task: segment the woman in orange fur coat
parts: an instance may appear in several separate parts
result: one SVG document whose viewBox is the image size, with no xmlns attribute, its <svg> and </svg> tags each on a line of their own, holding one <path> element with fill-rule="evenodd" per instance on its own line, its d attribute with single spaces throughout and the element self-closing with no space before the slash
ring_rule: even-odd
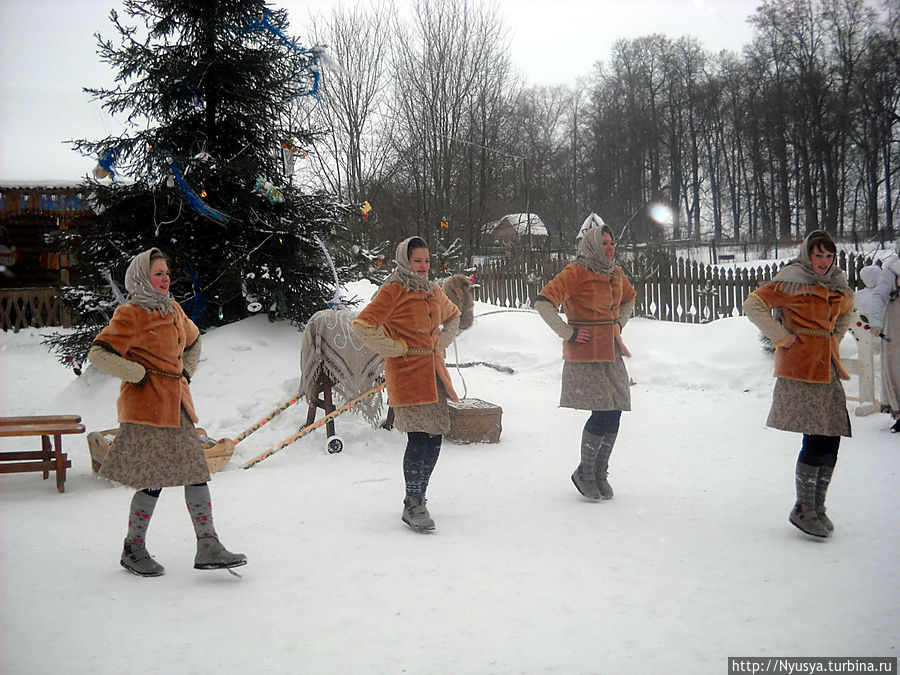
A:
<svg viewBox="0 0 900 675">
<path fill-rule="evenodd" d="M 353 323 L 354 331 L 367 346 L 386 357 L 385 372 L 389 402 L 394 409 L 396 428 L 408 434 L 403 466 L 406 491 L 401 519 L 419 533 L 433 530 L 435 525 L 426 507 L 425 493 L 440 452 L 442 437 L 451 428 L 447 400 L 458 401 L 444 359 L 444 351 L 459 331 L 460 311 L 434 282 L 428 280 L 430 256 L 425 240 L 413 236 L 397 245 L 395 259 L 396 269 L 385 281 L 369 305 L 362 310 Z"/>
<path fill-rule="evenodd" d="M 140 576 L 161 576 L 165 569 L 149 555 L 145 544 L 145 535 L 162 487 L 183 485 L 186 504 L 197 536 L 196 569 L 223 569 L 247 564 L 245 555 L 228 552 L 220 542 L 213 525 L 208 481 L 210 477 L 204 453 L 194 425 L 197 419 L 188 383 L 200 361 L 200 331 L 169 294 L 168 262 L 159 249 L 152 248 L 135 256 L 126 271 L 125 286 L 129 294 L 128 301 L 117 308 L 109 324 L 99 333 L 89 352 L 90 362 L 105 372 L 122 380 L 117 405 L 120 427 L 100 470 L 99 476 L 136 490 L 131 502 L 128 527 L 120 562 L 128 571 Z"/>
<path fill-rule="evenodd" d="M 749 295 L 743 305 L 743 312 L 771 341 L 775 348 L 775 384 L 772 403 L 766 425 L 773 428 L 802 433 L 802 443 L 795 469 L 796 500 L 788 521 L 807 534 L 819 538 L 827 538 L 835 528 L 825 511 L 825 497 L 836 463 L 841 436 L 851 436 L 851 431 L 841 379 L 850 379 L 840 363 L 839 345 L 849 326 L 855 298 L 844 273 L 835 263 L 836 247 L 832 238 L 824 231 L 816 230 L 807 235 L 796 258 L 779 271 L 771 281 Z"/>
<path fill-rule="evenodd" d="M 609 459 L 618 434 L 621 412 L 630 410 L 629 378 L 622 356 L 630 356 L 621 339 L 621 331 L 632 313 L 636 294 L 621 268 L 614 263 L 615 242 L 612 230 L 605 224 L 588 230 L 578 248 L 576 259 L 541 290 L 534 305 L 541 317 L 563 340 L 563 365 L 560 406 L 592 412 L 582 431 L 580 451 L 581 461 L 571 478 L 578 491 L 591 501 L 611 499 L 614 493 L 607 479 Z M 556 310 L 561 304 L 567 320 L 562 319 Z"/>
</svg>

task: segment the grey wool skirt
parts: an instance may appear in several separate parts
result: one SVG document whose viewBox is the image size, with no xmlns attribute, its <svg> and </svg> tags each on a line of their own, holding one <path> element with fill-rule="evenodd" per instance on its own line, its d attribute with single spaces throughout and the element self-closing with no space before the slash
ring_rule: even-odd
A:
<svg viewBox="0 0 900 675">
<path fill-rule="evenodd" d="M 629 377 L 621 354 L 617 353 L 616 360 L 612 362 L 564 362 L 561 381 L 560 407 L 584 410 L 614 410 L 631 411 Z"/>
<path fill-rule="evenodd" d="M 438 401 L 434 403 L 394 407 L 394 427 L 401 432 L 422 432 L 434 435 L 448 433 L 450 429 L 450 418 L 447 393 L 441 380 L 437 378 Z"/>
<path fill-rule="evenodd" d="M 204 452 L 194 425 L 182 407 L 180 428 L 157 427 L 144 424 L 122 422 L 99 472 L 100 477 L 137 490 L 197 484 L 208 481 L 210 476 Z"/>
<path fill-rule="evenodd" d="M 841 436 L 851 437 L 851 429 L 844 391 L 837 370 L 833 367 L 830 383 L 811 383 L 783 378 L 776 378 L 771 406 L 766 425 L 772 428 L 810 435 Z"/>
</svg>

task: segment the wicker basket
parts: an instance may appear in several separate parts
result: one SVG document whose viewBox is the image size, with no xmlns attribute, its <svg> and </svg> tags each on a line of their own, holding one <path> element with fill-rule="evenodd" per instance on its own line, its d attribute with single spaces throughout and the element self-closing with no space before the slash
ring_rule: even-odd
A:
<svg viewBox="0 0 900 675">
<path fill-rule="evenodd" d="M 221 470 L 228 462 L 233 455 L 234 443 L 229 437 L 218 441 L 208 438 L 204 429 L 196 428 L 202 445 L 210 473 L 215 473 Z M 98 432 L 92 432 L 87 435 L 92 464 L 92 468 L 95 473 L 99 471 L 111 444 L 117 433 L 118 429 L 110 429 Z"/>
<path fill-rule="evenodd" d="M 502 408 L 491 403 L 475 398 L 465 398 L 457 402 L 448 401 L 450 413 L 450 430 L 446 437 L 453 442 L 461 444 L 480 443 L 495 443 L 499 441 L 502 429 Z"/>
</svg>

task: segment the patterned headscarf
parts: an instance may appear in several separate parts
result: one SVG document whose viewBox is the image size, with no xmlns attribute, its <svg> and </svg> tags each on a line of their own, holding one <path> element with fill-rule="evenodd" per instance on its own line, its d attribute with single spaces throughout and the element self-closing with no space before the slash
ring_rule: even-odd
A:
<svg viewBox="0 0 900 675">
<path fill-rule="evenodd" d="M 608 260 L 602 246 L 602 235 L 607 232 L 614 242 L 616 237 L 608 225 L 604 224 L 600 226 L 588 229 L 578 247 L 574 263 L 582 266 L 597 274 L 613 274 L 616 270 L 615 262 Z"/>
<path fill-rule="evenodd" d="M 409 245 L 412 239 L 422 239 L 419 237 L 409 237 L 397 245 L 395 255 L 396 269 L 385 279 L 385 283 L 392 282 L 397 282 L 403 285 L 407 290 L 414 291 L 425 291 L 426 295 L 432 293 L 437 288 L 437 284 L 419 275 L 413 271 L 409 259 Z"/>
<path fill-rule="evenodd" d="M 782 268 L 773 278 L 772 283 L 777 283 L 780 290 L 791 295 L 796 295 L 802 293 L 805 287 L 812 285 L 822 285 L 828 288 L 846 294 L 852 293 L 845 274 L 837 264 L 837 258 L 826 274 L 822 275 L 817 274 L 812 267 L 809 248 L 810 239 L 823 237 L 831 240 L 831 236 L 822 230 L 814 230 L 807 235 L 800 247 L 797 257 Z"/>
<path fill-rule="evenodd" d="M 149 311 L 159 310 L 163 317 L 175 312 L 172 298 L 168 294 L 163 295 L 152 285 L 149 274 L 151 257 L 154 253 L 163 254 L 158 248 L 151 248 L 135 256 L 130 263 L 125 276 L 125 285 L 128 295 L 127 301 L 131 303 L 142 307 Z"/>
</svg>

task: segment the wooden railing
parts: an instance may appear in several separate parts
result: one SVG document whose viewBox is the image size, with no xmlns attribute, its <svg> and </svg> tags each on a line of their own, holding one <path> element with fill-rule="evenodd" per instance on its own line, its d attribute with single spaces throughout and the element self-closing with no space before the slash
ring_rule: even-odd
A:
<svg viewBox="0 0 900 675">
<path fill-rule="evenodd" d="M 55 326 L 71 326 L 70 312 L 61 300 L 58 289 L 50 287 L 43 288 L 22 288 L 0 289 L 0 328 L 5 331 L 10 330 L 17 332 L 23 328 Z"/>
<path fill-rule="evenodd" d="M 742 300 L 762 283 L 772 278 L 784 262 L 749 268 L 738 268 L 709 265 L 680 259 L 672 260 L 664 254 L 658 254 L 651 258 L 638 257 L 626 263 L 625 270 L 637 293 L 634 315 L 679 322 L 702 323 L 725 317 L 742 315 Z M 475 299 L 502 307 L 530 307 L 542 287 L 564 268 L 567 262 L 562 260 L 522 261 L 492 260 L 479 267 Z M 0 328 L 17 332 L 22 327 L 71 326 L 70 312 L 62 302 L 57 288 L 16 288 L 0 290 Z M 873 260 L 854 253 L 839 252 L 838 263 L 847 273 L 851 286 L 855 288 L 859 270 Z"/>
<path fill-rule="evenodd" d="M 742 315 L 743 299 L 762 283 L 771 279 L 786 262 L 782 262 L 747 268 L 740 268 L 709 265 L 681 259 L 673 260 L 662 252 L 651 257 L 639 256 L 622 265 L 637 293 L 634 315 L 678 322 L 705 323 L 719 318 Z M 479 267 L 476 292 L 477 300 L 504 307 L 530 307 L 543 286 L 565 267 L 566 262 L 557 260 L 531 261 L 492 260 Z M 859 270 L 864 266 L 872 263 L 872 259 L 853 253 L 839 252 L 838 263 L 847 274 L 851 287 L 855 288 Z"/>
</svg>

